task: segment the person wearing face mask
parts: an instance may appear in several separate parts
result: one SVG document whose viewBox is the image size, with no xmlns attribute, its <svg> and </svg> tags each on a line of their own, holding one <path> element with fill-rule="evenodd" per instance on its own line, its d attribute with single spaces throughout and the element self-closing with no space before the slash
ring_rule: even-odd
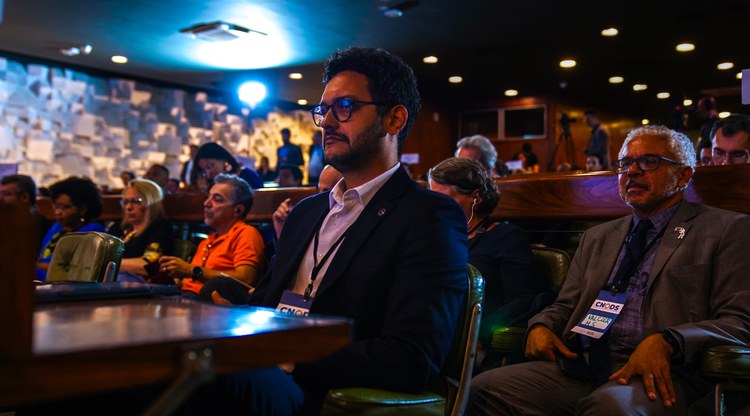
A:
<svg viewBox="0 0 750 416">
<path fill-rule="evenodd" d="M 431 169 L 428 174 L 429 189 L 451 197 L 460 205 L 466 215 L 469 240 L 469 262 L 481 272 L 485 279 L 485 297 L 479 338 L 477 359 L 480 364 L 486 355 L 494 329 L 516 323 L 529 313 L 533 299 L 539 291 L 541 286 L 534 269 L 533 257 L 528 240 L 520 229 L 506 222 L 495 222 L 489 217 L 499 201 L 498 192 L 483 166 L 471 159 L 463 157 L 454 157 L 445 160 Z"/>
<path fill-rule="evenodd" d="M 203 175 L 207 181 L 207 185 L 206 190 L 212 186 L 214 178 L 219 174 L 224 173 L 235 174 L 244 180 L 254 189 L 258 189 L 263 187 L 263 182 L 259 175 L 252 169 L 244 167 L 223 147 L 216 143 L 210 142 L 202 145 L 198 150 L 194 159 L 194 166 L 197 165 L 198 169 L 194 169 L 197 175 Z"/>
<path fill-rule="evenodd" d="M 99 231 L 104 232 L 105 228 L 95 221 L 100 215 L 102 207 L 102 198 L 96 185 L 88 179 L 71 177 L 51 185 L 50 190 L 56 222 L 52 225 L 43 238 L 41 251 L 37 261 L 36 280 L 46 281 L 47 270 L 57 243 L 63 235 L 72 232 Z"/>
</svg>

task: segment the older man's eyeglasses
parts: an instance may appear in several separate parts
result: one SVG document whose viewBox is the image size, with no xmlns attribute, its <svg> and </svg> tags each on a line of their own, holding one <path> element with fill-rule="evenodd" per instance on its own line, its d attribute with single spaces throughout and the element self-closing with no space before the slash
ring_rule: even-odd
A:
<svg viewBox="0 0 750 416">
<path fill-rule="evenodd" d="M 126 199 L 126 198 L 121 199 L 120 203 L 122 207 L 124 207 L 129 204 L 136 205 L 141 205 L 143 202 L 143 198 L 139 197 L 135 197 L 137 198 Z"/>
<path fill-rule="evenodd" d="M 627 172 L 635 162 L 638 166 L 641 171 L 652 171 L 658 169 L 661 161 L 663 161 L 672 164 L 681 165 L 681 163 L 665 157 L 657 155 L 647 155 L 636 158 L 626 157 L 612 163 L 612 168 L 614 172 L 618 174 Z"/>
<path fill-rule="evenodd" d="M 347 122 L 351 117 L 353 112 L 361 106 L 365 105 L 386 106 L 385 104 L 369 101 L 357 100 L 343 97 L 336 100 L 330 105 L 320 104 L 312 109 L 311 112 L 315 125 L 321 127 L 325 117 L 329 110 L 332 110 L 335 118 L 338 122 Z"/>
<path fill-rule="evenodd" d="M 746 149 L 727 152 L 722 149 L 718 148 L 714 148 L 712 152 L 712 157 L 714 161 L 714 164 L 721 164 L 728 159 L 731 164 L 738 164 L 745 163 L 750 155 L 750 152 Z"/>
</svg>

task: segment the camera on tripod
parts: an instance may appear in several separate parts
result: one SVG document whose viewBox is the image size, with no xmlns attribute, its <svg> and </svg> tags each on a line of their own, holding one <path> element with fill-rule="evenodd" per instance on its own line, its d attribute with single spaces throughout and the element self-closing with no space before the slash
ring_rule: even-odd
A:
<svg viewBox="0 0 750 416">
<path fill-rule="evenodd" d="M 570 136 L 570 123 L 577 122 L 577 120 L 578 119 L 569 117 L 567 113 L 563 112 L 562 111 L 561 116 L 559 122 L 562 129 L 562 135 L 565 136 Z"/>
</svg>

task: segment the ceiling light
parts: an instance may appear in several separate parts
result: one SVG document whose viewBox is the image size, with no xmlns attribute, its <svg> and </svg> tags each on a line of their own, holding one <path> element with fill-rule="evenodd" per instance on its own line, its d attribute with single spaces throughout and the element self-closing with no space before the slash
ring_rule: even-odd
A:
<svg viewBox="0 0 750 416">
<path fill-rule="evenodd" d="M 302 74 L 297 72 L 293 72 L 288 75 L 290 79 L 295 80 L 299 80 L 303 78 L 303 76 Z"/>
<path fill-rule="evenodd" d="M 726 111 L 724 112 L 719 112 L 718 114 L 719 118 L 726 118 L 730 116 L 731 114 L 732 113 Z"/>
<path fill-rule="evenodd" d="M 463 80 L 464 79 L 460 76 L 450 76 L 448 80 L 450 83 L 457 84 L 462 82 Z"/>
<path fill-rule="evenodd" d="M 618 29 L 613 27 L 609 27 L 611 28 L 607 28 L 601 31 L 601 35 L 606 37 L 610 37 L 617 36 L 619 33 Z"/>
<path fill-rule="evenodd" d="M 656 95 L 658 99 L 666 99 L 670 98 L 670 93 L 668 92 L 660 92 Z"/>
<path fill-rule="evenodd" d="M 432 56 L 427 56 L 422 59 L 423 63 L 430 64 L 434 64 L 438 62 L 438 58 L 435 56 L 434 56 L 430 55 Z"/>
<path fill-rule="evenodd" d="M 650 120 L 645 118 L 641 120 L 642 125 L 648 125 L 650 122 Z"/>
<path fill-rule="evenodd" d="M 624 80 L 624 78 L 620 76 L 613 76 L 609 78 L 609 83 L 616 84 L 622 83 Z"/>
<path fill-rule="evenodd" d="M 731 62 L 722 62 L 717 65 L 717 68 L 720 70 L 725 70 L 732 69 L 734 66 L 735 65 Z"/>
<path fill-rule="evenodd" d="M 675 49 L 679 52 L 690 52 L 694 50 L 695 50 L 695 45 L 691 43 L 681 43 L 677 45 L 676 45 Z"/>
<path fill-rule="evenodd" d="M 736 79 L 740 79 L 741 81 L 742 77 L 742 72 L 738 72 L 736 75 Z"/>
<path fill-rule="evenodd" d="M 687 106 L 691 106 L 693 104 L 693 100 L 689 99 L 684 99 L 683 101 L 683 105 L 687 107 Z"/>
<path fill-rule="evenodd" d="M 643 91 L 647 89 L 649 87 L 645 84 L 634 84 L 632 88 L 633 88 L 633 91 Z"/>
<path fill-rule="evenodd" d="M 517 96 L 519 92 L 517 90 L 513 89 L 509 89 L 504 92 L 504 95 L 510 97 Z"/>
<path fill-rule="evenodd" d="M 572 68 L 576 66 L 577 64 L 577 62 L 575 60 L 571 59 L 560 60 L 559 66 L 563 68 Z"/>
<path fill-rule="evenodd" d="M 240 100 L 244 102 L 253 107 L 265 98 L 267 90 L 265 86 L 259 82 L 255 81 L 250 81 L 244 83 L 239 87 L 238 94 Z"/>
<path fill-rule="evenodd" d="M 124 56 L 120 55 L 115 55 L 111 57 L 111 61 L 118 64 L 124 64 L 128 62 L 128 58 Z"/>
<path fill-rule="evenodd" d="M 91 53 L 92 49 L 93 49 L 91 45 L 86 44 L 82 45 L 73 46 L 68 48 L 61 48 L 60 51 L 63 55 L 70 56 L 87 55 Z"/>
<path fill-rule="evenodd" d="M 227 42 L 252 34 L 267 36 L 266 33 L 247 28 L 234 24 L 219 21 L 197 24 L 193 26 L 181 29 L 178 32 L 186 34 L 193 38 L 211 42 Z"/>
<path fill-rule="evenodd" d="M 297 104 L 303 106 L 308 104 L 308 100 L 304 99 L 299 99 L 298 101 L 297 99 Z"/>
</svg>

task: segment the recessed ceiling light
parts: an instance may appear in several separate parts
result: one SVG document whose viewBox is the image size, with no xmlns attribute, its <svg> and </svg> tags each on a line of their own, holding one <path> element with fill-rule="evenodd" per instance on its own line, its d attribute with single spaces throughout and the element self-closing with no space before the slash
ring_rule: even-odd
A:
<svg viewBox="0 0 750 416">
<path fill-rule="evenodd" d="M 504 95 L 509 97 L 516 96 L 520 93 L 517 90 L 513 89 L 509 89 L 504 91 Z"/>
<path fill-rule="evenodd" d="M 738 72 L 736 75 L 736 79 L 740 79 L 741 81 L 742 77 L 742 72 Z"/>
<path fill-rule="evenodd" d="M 684 99 L 683 101 L 683 105 L 685 106 L 689 106 L 693 104 L 693 100 L 689 99 Z"/>
<path fill-rule="evenodd" d="M 63 55 L 69 56 L 86 55 L 90 54 L 93 49 L 91 45 L 86 44 L 80 45 L 73 46 L 66 48 L 61 48 L 60 51 Z"/>
<path fill-rule="evenodd" d="M 634 84 L 632 88 L 633 88 L 633 91 L 643 91 L 647 89 L 648 88 L 647 84 Z"/>
<path fill-rule="evenodd" d="M 564 59 L 559 62 L 559 66 L 563 68 L 572 68 L 576 66 L 577 64 L 577 62 L 575 60 L 571 59 Z"/>
<path fill-rule="evenodd" d="M 667 99 L 670 97 L 670 93 L 668 92 L 660 92 L 656 95 L 658 99 Z"/>
<path fill-rule="evenodd" d="M 438 62 L 438 58 L 435 56 L 434 56 L 430 55 L 432 56 L 427 56 L 423 58 L 423 63 L 430 64 L 434 64 Z"/>
<path fill-rule="evenodd" d="M 720 70 L 725 70 L 732 69 L 734 66 L 735 65 L 731 62 L 722 62 L 717 65 L 717 68 Z"/>
<path fill-rule="evenodd" d="M 118 64 L 124 64 L 128 62 L 128 58 L 124 56 L 120 55 L 115 55 L 111 57 L 111 61 Z"/>
<path fill-rule="evenodd" d="M 457 84 L 462 82 L 463 80 L 464 79 L 460 76 L 450 76 L 448 80 L 450 83 Z"/>
<path fill-rule="evenodd" d="M 694 50 L 695 50 L 695 45 L 691 43 L 681 43 L 677 45 L 676 45 L 675 49 L 679 52 L 690 52 Z"/>
<path fill-rule="evenodd" d="M 642 125 L 648 125 L 650 122 L 650 120 L 645 118 L 641 120 Z"/>
<path fill-rule="evenodd" d="M 293 80 L 299 80 L 303 78 L 303 74 L 296 72 L 292 72 L 294 73 L 289 73 L 288 77 Z"/>
<path fill-rule="evenodd" d="M 308 100 L 304 99 L 299 99 L 298 101 L 297 99 L 297 104 L 303 106 L 308 104 Z"/>
<path fill-rule="evenodd" d="M 624 80 L 624 78 L 620 76 L 613 76 L 609 78 L 609 83 L 616 84 L 622 83 Z"/>
<path fill-rule="evenodd" d="M 617 36 L 619 33 L 618 29 L 613 27 L 612 27 L 601 30 L 601 34 L 602 36 L 609 37 Z"/>
<path fill-rule="evenodd" d="M 726 111 L 724 112 L 719 112 L 718 114 L 719 118 L 725 118 L 730 116 L 731 114 L 732 113 Z"/>
</svg>

